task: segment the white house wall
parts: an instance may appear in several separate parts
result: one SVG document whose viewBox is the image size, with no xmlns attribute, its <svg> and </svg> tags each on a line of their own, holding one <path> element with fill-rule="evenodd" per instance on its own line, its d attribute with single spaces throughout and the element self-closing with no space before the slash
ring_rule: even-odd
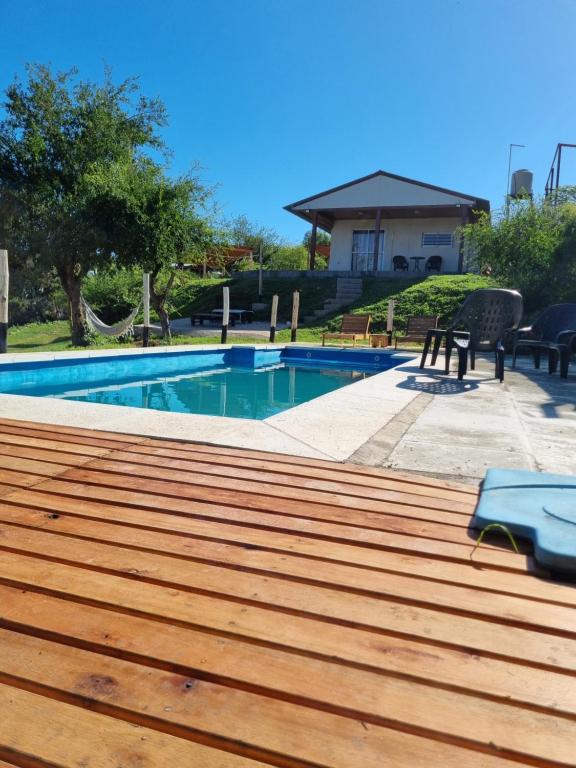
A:
<svg viewBox="0 0 576 768">
<path fill-rule="evenodd" d="M 422 247 L 422 233 L 454 233 L 461 224 L 458 218 L 436 218 L 428 219 L 382 219 L 381 229 L 384 233 L 384 270 L 392 270 L 392 256 L 402 255 L 409 260 L 411 256 L 422 256 L 441 255 L 443 260 L 442 272 L 457 272 L 459 256 L 459 237 L 454 235 L 452 246 Z M 375 230 L 375 222 L 371 220 L 339 220 L 334 223 L 332 231 L 329 270 L 350 270 L 352 254 L 352 233 L 356 230 Z M 422 270 L 425 262 L 421 262 Z"/>
<path fill-rule="evenodd" d="M 294 210 L 309 210 L 333 208 L 337 209 L 354 208 L 360 209 L 369 207 L 442 205 L 471 204 L 474 198 L 443 192 L 410 182 L 379 175 L 313 199 L 294 207 Z"/>
</svg>

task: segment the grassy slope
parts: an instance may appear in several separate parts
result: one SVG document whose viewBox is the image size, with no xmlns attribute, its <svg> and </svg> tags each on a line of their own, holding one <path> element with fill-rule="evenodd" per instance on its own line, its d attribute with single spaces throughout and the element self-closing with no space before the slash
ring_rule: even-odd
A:
<svg viewBox="0 0 576 768">
<path fill-rule="evenodd" d="M 374 332 L 385 330 L 388 302 L 392 297 L 396 300 L 395 329 L 403 330 L 408 316 L 419 314 L 439 314 L 442 323 L 447 322 L 468 293 L 478 288 L 494 286 L 494 280 L 476 275 L 446 275 L 416 279 L 387 279 L 365 278 L 363 296 L 348 310 L 355 313 L 368 313 L 372 315 Z M 257 285 L 254 279 L 196 281 L 186 287 L 186 295 L 176 295 L 173 302 L 177 309 L 174 316 L 187 316 L 192 311 L 208 310 L 220 305 L 222 286 L 228 284 L 231 289 L 231 307 L 248 307 L 257 297 Z M 334 279 L 311 279 L 287 280 L 265 278 L 263 300 L 269 304 L 273 292 L 279 294 L 279 319 L 284 320 L 290 318 L 292 290 L 300 290 L 301 317 L 322 306 L 324 299 L 335 296 L 336 284 Z M 35 323 L 9 330 L 9 352 L 54 351 L 72 349 L 67 321 L 59 321 L 45 324 Z M 339 330 L 342 313 L 323 318 L 298 331 L 298 341 L 318 341 L 324 330 Z M 173 344 L 219 343 L 219 335 L 216 331 L 213 337 L 194 338 L 185 336 L 174 337 Z M 96 346 L 102 348 L 128 346 L 103 338 Z M 290 341 L 290 330 L 278 332 L 277 337 L 278 342 Z M 254 339 L 248 337 L 230 339 L 235 343 L 255 343 Z M 262 319 L 269 317 L 267 310 Z"/>
</svg>

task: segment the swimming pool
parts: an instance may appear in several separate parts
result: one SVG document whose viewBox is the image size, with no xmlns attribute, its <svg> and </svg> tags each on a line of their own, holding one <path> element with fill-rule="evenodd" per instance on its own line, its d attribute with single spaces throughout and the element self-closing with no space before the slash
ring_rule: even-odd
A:
<svg viewBox="0 0 576 768">
<path fill-rule="evenodd" d="M 406 358 L 377 350 L 345 350 L 330 348 L 277 347 L 265 348 L 239 346 L 210 350 L 157 352 L 60 359 L 38 362 L 2 364 L 0 371 L 0 393 L 53 398 L 181 413 L 191 413 L 261 420 L 402 363 Z"/>
</svg>

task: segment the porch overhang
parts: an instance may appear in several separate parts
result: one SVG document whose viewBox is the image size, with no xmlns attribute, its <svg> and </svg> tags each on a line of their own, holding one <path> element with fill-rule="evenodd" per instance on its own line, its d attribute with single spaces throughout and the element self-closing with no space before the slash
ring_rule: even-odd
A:
<svg viewBox="0 0 576 768">
<path fill-rule="evenodd" d="M 313 225 L 316 217 L 317 226 L 326 231 L 331 232 L 335 222 L 339 220 L 375 220 L 379 210 L 381 219 L 419 219 L 442 218 L 456 218 L 463 219 L 463 212 L 467 212 L 466 220 L 475 220 L 475 212 L 484 211 L 489 212 L 490 208 L 487 200 L 478 199 L 472 200 L 467 204 L 410 206 L 376 206 L 340 208 L 308 208 L 302 207 L 297 204 L 285 206 L 286 210 Z"/>
</svg>

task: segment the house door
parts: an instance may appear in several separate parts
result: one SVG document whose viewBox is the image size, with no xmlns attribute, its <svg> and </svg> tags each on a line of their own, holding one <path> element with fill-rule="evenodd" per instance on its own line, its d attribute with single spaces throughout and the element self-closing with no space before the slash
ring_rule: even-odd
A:
<svg viewBox="0 0 576 768">
<path fill-rule="evenodd" d="M 374 270 L 374 256 L 375 230 L 353 230 L 351 268 L 354 271 L 371 272 Z M 378 253 L 378 270 L 384 270 L 384 257 L 385 235 L 384 230 L 380 230 L 379 246 Z"/>
</svg>

